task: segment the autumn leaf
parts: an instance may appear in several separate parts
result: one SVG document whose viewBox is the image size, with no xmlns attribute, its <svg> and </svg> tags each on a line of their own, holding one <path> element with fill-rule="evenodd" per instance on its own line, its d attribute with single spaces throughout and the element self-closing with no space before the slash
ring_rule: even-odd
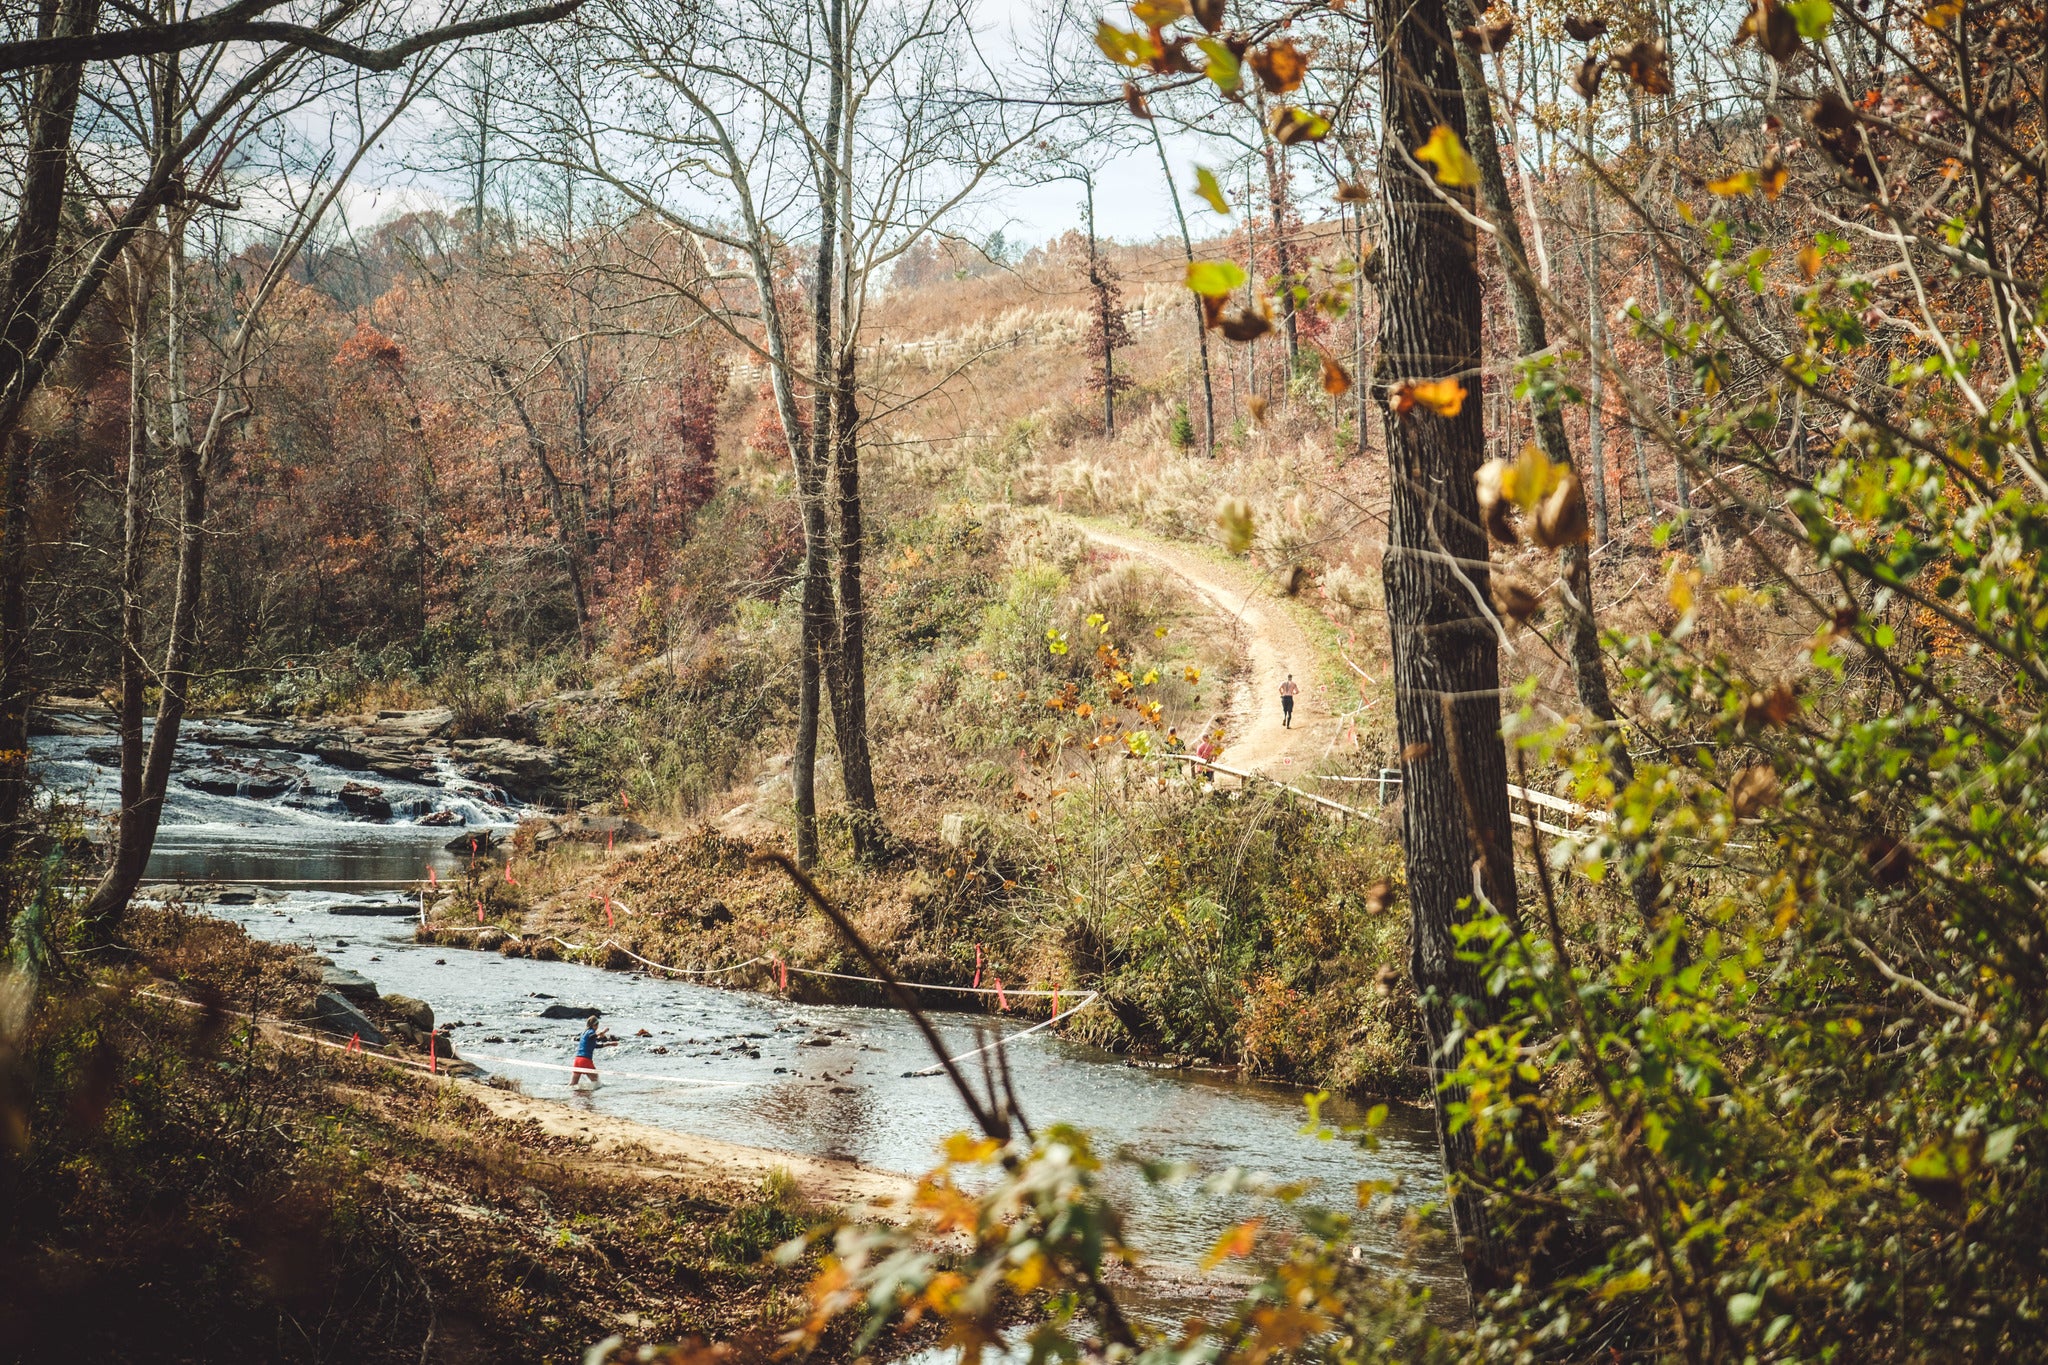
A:
<svg viewBox="0 0 2048 1365">
<path fill-rule="evenodd" d="M 1797 254 L 1796 260 L 1803 275 L 1809 282 L 1816 279 L 1825 260 L 1825 254 L 1817 245 L 1809 244 L 1801 249 Z"/>
<path fill-rule="evenodd" d="M 1922 21 L 1930 27 L 1939 30 L 1947 30 L 1963 12 L 1964 7 L 1960 0 L 1944 0 L 1943 3 L 1934 4 L 1921 13 Z"/>
<path fill-rule="evenodd" d="M 1214 33 L 1220 30 L 1226 16 L 1226 0 L 1191 0 L 1191 13 L 1207 32 Z"/>
<path fill-rule="evenodd" d="M 1143 92 L 1135 83 L 1127 81 L 1123 83 L 1123 96 L 1127 107 L 1132 114 L 1141 119 L 1150 120 L 1153 116 Z"/>
<path fill-rule="evenodd" d="M 1216 326 L 1227 339 L 1238 342 L 1250 342 L 1273 331 L 1273 322 L 1265 311 L 1246 308 L 1232 314 L 1219 316 Z M 1253 399 L 1254 404 L 1263 400 Z"/>
<path fill-rule="evenodd" d="M 1228 216 L 1232 211 L 1216 176 L 1207 168 L 1197 166 L 1195 194 L 1212 208 L 1217 213 Z"/>
<path fill-rule="evenodd" d="M 1510 546 L 1518 544 L 1519 539 L 1510 514 L 1513 503 L 1507 492 L 1510 466 L 1503 460 L 1496 458 L 1486 461 L 1475 474 L 1476 491 L 1482 522 L 1493 539 Z"/>
<path fill-rule="evenodd" d="M 1751 170 L 1742 170 L 1722 179 L 1709 182 L 1707 188 L 1710 193 L 1722 198 L 1746 196 L 1755 192 L 1759 184 L 1757 174 Z"/>
<path fill-rule="evenodd" d="M 1455 418 L 1460 412 L 1467 394 L 1466 388 L 1453 377 L 1439 380 L 1419 380 L 1403 381 L 1393 387 L 1390 403 L 1396 415 L 1405 415 L 1413 408 L 1420 405 L 1446 419 Z"/>
<path fill-rule="evenodd" d="M 1437 182 L 1453 188 L 1474 186 L 1480 182 L 1478 168 L 1458 135 L 1446 125 L 1435 125 L 1428 142 L 1414 151 L 1415 159 L 1435 164 Z"/>
<path fill-rule="evenodd" d="M 1234 290 L 1245 284 L 1247 278 L 1243 269 L 1232 261 L 1191 261 L 1186 268 L 1186 282 L 1189 289 L 1200 295 L 1215 298 L 1226 297 Z"/>
<path fill-rule="evenodd" d="M 1335 197 L 1338 203 L 1359 203 L 1370 202 L 1373 196 L 1371 190 L 1363 184 L 1339 180 Z"/>
<path fill-rule="evenodd" d="M 1144 66 L 1158 55 L 1159 48 L 1145 33 L 1127 32 L 1099 20 L 1095 36 L 1096 45 L 1109 59 L 1121 65 L 1133 67 Z"/>
<path fill-rule="evenodd" d="M 1796 693 L 1788 682 L 1780 681 L 1768 689 L 1752 692 L 1743 704 L 1738 724 L 1746 731 L 1753 731 L 1787 724 L 1798 712 Z"/>
<path fill-rule="evenodd" d="M 1778 153 L 1774 152 L 1767 156 L 1757 171 L 1759 183 L 1767 198 L 1775 201 L 1782 193 L 1789 178 L 1789 169 Z"/>
<path fill-rule="evenodd" d="M 1239 1224 L 1229 1229 L 1220 1237 L 1202 1263 L 1202 1269 L 1206 1272 L 1214 1269 L 1227 1259 L 1240 1258 L 1250 1255 L 1256 1245 L 1258 1235 L 1264 1220 L 1255 1218 Z"/>
<path fill-rule="evenodd" d="M 1646 93 L 1656 96 L 1669 95 L 1673 91 L 1666 47 L 1661 41 L 1639 40 L 1613 55 L 1612 62 L 1633 83 Z"/>
<path fill-rule="evenodd" d="M 1247 400 L 1247 406 L 1254 426 L 1263 426 L 1268 408 L 1268 400 L 1262 396 L 1254 395 Z"/>
<path fill-rule="evenodd" d="M 1325 392 L 1333 398 L 1340 397 L 1349 391 L 1352 385 L 1351 377 L 1345 367 L 1327 352 L 1320 353 L 1322 377 L 1322 386 Z"/>
<path fill-rule="evenodd" d="M 1238 57 L 1225 42 L 1212 38 L 1197 40 L 1196 46 L 1209 58 L 1205 73 L 1224 95 L 1233 95 L 1242 88 L 1242 67 Z"/>
<path fill-rule="evenodd" d="M 1603 17 L 1595 15 L 1567 15 L 1563 21 L 1566 32 L 1572 39 L 1582 42 L 1592 41 L 1604 35 L 1608 30 L 1608 21 Z"/>
<path fill-rule="evenodd" d="M 1284 105 L 1274 108 L 1268 120 L 1268 130 L 1282 146 L 1292 146 L 1304 142 L 1321 141 L 1331 130 L 1330 121 L 1325 117 L 1297 107 Z"/>
<path fill-rule="evenodd" d="M 1558 467 L 1555 485 L 1537 507 L 1531 523 L 1533 540 L 1547 550 L 1586 542 L 1590 535 L 1585 498 L 1575 471 L 1567 464 Z"/>
<path fill-rule="evenodd" d="M 1751 0 L 1750 10 L 1741 23 L 1734 41 L 1738 46 L 1754 37 L 1762 49 L 1780 64 L 1787 62 L 1801 50 L 1800 27 L 1790 12 L 1776 0 Z"/>
<path fill-rule="evenodd" d="M 1673 560 L 1666 586 L 1667 602 L 1682 616 L 1689 615 L 1695 608 L 1702 574 L 1697 570 L 1684 565 L 1681 561 Z"/>
<path fill-rule="evenodd" d="M 1291 38 L 1283 38 L 1250 51 L 1246 58 L 1266 92 L 1277 95 L 1290 93 L 1301 85 L 1308 71 L 1308 59 Z"/>
<path fill-rule="evenodd" d="M 1480 22 L 1460 29 L 1457 36 L 1462 43 L 1482 54 L 1489 55 L 1502 51 L 1511 39 L 1516 27 L 1512 13 L 1505 13 L 1497 20 L 1490 22 Z"/>
<path fill-rule="evenodd" d="M 1504 571 L 1496 571 L 1491 577 L 1490 592 L 1494 605 L 1501 614 L 1520 624 L 1525 624 L 1539 614 L 1542 608 L 1542 597 L 1532 586 L 1517 575 Z"/>
<path fill-rule="evenodd" d="M 1135 0 L 1131 7 L 1132 16 L 1147 28 L 1157 31 L 1190 14 L 1185 0 Z"/>
<path fill-rule="evenodd" d="M 1585 102 L 1590 103 L 1597 97 L 1603 76 L 1607 68 L 1606 61 L 1595 55 L 1588 55 L 1582 62 L 1572 81 L 1573 88 Z"/>
</svg>

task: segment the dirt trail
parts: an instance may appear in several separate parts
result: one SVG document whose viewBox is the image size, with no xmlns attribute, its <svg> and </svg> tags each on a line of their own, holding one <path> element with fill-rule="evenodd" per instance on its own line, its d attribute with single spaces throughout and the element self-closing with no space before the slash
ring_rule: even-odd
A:
<svg viewBox="0 0 2048 1365">
<path fill-rule="evenodd" d="M 1245 569 L 1217 564 L 1199 553 L 1130 530 L 1065 515 L 1061 519 L 1093 543 L 1121 555 L 1148 560 L 1175 576 L 1231 623 L 1235 643 L 1244 653 L 1250 666 L 1234 689 L 1227 711 L 1225 763 L 1279 779 L 1298 777 L 1334 746 L 1340 731 L 1328 690 L 1317 678 L 1317 653 L 1309 637 L 1269 586 Z M 1290 671 L 1301 688 L 1292 728 L 1283 728 L 1279 688 Z"/>
<path fill-rule="evenodd" d="M 756 1184 L 772 1170 L 786 1170 L 810 1203 L 859 1211 L 894 1222 L 904 1219 L 915 1185 L 911 1178 L 855 1164 L 730 1143 L 574 1107 L 571 1103 L 534 1097 L 473 1082 L 459 1082 L 465 1091 L 499 1117 L 520 1123 L 533 1121 L 546 1133 L 592 1144 L 586 1161 L 610 1173 L 626 1175 L 669 1176 L 730 1183 Z"/>
</svg>

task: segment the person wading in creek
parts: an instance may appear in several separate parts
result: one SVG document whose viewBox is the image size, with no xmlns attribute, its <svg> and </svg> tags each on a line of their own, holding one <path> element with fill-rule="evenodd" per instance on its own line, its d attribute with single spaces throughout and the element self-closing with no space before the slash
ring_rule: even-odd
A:
<svg viewBox="0 0 2048 1365">
<path fill-rule="evenodd" d="M 1283 728 L 1291 728 L 1295 699 L 1301 690 L 1289 672 L 1279 691 L 1283 712 Z"/>
<path fill-rule="evenodd" d="M 581 1081 L 587 1076 L 594 1091 L 601 1083 L 594 1060 L 595 1049 L 606 1041 L 606 1036 L 601 1032 L 599 1015 L 592 1015 L 586 1021 L 586 1026 L 577 1043 L 570 1084 L 572 1089 L 580 1088 Z"/>
</svg>

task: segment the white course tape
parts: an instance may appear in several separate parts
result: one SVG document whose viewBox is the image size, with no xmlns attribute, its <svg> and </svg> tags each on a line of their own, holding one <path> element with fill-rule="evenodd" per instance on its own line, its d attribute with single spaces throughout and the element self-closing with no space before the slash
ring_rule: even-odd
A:
<svg viewBox="0 0 2048 1365">
<path fill-rule="evenodd" d="M 1046 1020 L 1013 1034 L 1002 1037 L 982 1046 L 952 1057 L 947 1061 L 955 1064 L 1005 1046 L 1048 1028 L 1059 1021 L 1069 1018 L 1092 1005 L 1099 998 L 1099 992 L 1089 992 L 1081 1003 Z M 943 1065 L 934 1066 L 906 1073 L 911 1076 L 935 1076 L 943 1074 Z"/>
</svg>

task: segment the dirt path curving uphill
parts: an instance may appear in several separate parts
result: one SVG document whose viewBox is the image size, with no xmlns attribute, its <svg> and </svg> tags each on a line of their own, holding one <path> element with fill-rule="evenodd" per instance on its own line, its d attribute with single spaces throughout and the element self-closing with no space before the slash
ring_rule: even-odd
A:
<svg viewBox="0 0 2048 1365">
<path fill-rule="evenodd" d="M 1121 556 L 1150 561 L 1180 580 L 1230 624 L 1234 644 L 1245 655 L 1249 666 L 1234 688 L 1226 715 L 1226 764 L 1284 780 L 1302 774 L 1336 744 L 1341 727 L 1334 715 L 1330 690 L 1318 679 L 1318 652 L 1310 637 L 1270 585 L 1246 568 L 1218 563 L 1192 549 L 1161 541 L 1126 528 L 1064 515 L 1059 518 L 1097 546 Z M 1283 728 L 1279 689 L 1290 671 L 1301 688 L 1292 728 Z"/>
</svg>

